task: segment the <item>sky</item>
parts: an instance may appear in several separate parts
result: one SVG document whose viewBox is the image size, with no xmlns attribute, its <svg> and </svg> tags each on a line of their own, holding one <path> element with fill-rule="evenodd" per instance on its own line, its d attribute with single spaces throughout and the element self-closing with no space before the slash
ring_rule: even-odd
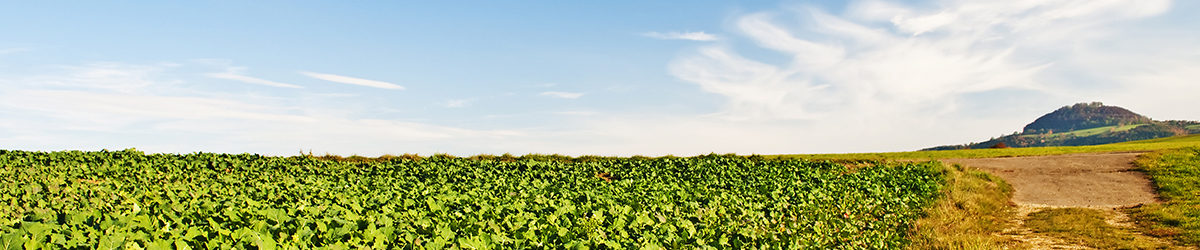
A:
<svg viewBox="0 0 1200 250">
<path fill-rule="evenodd" d="M 910 151 L 933 146 L 974 142 L 1012 133 L 1041 115 L 1073 103 L 1098 101 L 1123 107 L 1158 120 L 1200 120 L 1200 2 L 1159 0 L 863 1 L 700 1 L 433 1 L 217 1 L 9 2 L 0 13 L 0 149 L 51 151 L 134 148 L 153 153 L 213 152 L 294 155 L 301 153 L 376 156 L 386 154 L 551 154 L 627 156 L 692 155 L 714 153 L 768 154 Z"/>
</svg>

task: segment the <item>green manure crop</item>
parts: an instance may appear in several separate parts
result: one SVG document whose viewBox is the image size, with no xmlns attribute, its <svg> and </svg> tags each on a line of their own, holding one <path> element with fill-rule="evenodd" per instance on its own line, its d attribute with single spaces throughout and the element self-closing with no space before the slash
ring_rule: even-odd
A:
<svg viewBox="0 0 1200 250">
<path fill-rule="evenodd" d="M 940 163 L 867 163 L 851 167 L 835 163 L 716 155 L 681 158 L 466 159 L 447 156 L 390 159 L 372 162 L 333 161 L 307 157 L 270 157 L 242 154 L 147 154 L 130 150 L 111 152 L 52 152 L 0 151 L 0 248 L 222 248 L 336 248 L 359 247 L 384 248 L 613 248 L 897 248 L 907 244 L 906 233 L 923 208 L 935 199 L 944 180 Z"/>
</svg>

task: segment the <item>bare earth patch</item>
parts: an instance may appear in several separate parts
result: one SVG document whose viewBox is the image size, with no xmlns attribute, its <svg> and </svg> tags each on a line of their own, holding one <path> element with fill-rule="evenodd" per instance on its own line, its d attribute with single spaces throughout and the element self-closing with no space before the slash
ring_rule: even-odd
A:
<svg viewBox="0 0 1200 250">
<path fill-rule="evenodd" d="M 1113 226 L 1125 228 L 1133 227 L 1128 217 L 1119 208 L 1159 202 L 1150 181 L 1144 173 L 1134 170 L 1133 162 L 1139 153 L 1091 153 L 1063 155 L 1022 157 L 968 159 L 945 159 L 944 162 L 962 165 L 982 170 L 1005 179 L 1014 189 L 1012 201 L 1018 206 L 1017 215 L 1013 222 L 1014 226 L 1004 233 L 1037 249 L 1092 249 L 1087 247 L 1042 234 L 1037 234 L 1023 224 L 1029 214 L 1049 208 L 1088 208 L 1101 210 L 1110 216 L 1107 221 Z"/>
<path fill-rule="evenodd" d="M 1149 180 L 1144 173 L 1133 170 L 1133 161 L 1139 153 L 1111 153 L 1109 154 L 1080 154 L 1047 156 L 971 159 L 949 159 L 944 161 L 980 169 L 1001 177 L 1014 187 L 1013 201 L 1019 205 L 1070 207 L 1109 208 L 1125 207 L 1157 202 L 1157 197 Z"/>
</svg>

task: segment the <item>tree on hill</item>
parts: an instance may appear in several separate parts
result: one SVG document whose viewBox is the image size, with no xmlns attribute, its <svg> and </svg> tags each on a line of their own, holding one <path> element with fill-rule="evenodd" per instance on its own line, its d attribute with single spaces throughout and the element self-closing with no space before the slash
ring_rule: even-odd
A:
<svg viewBox="0 0 1200 250">
<path fill-rule="evenodd" d="M 1149 118 L 1135 113 L 1123 108 L 1114 106 L 1106 106 L 1099 102 L 1094 102 L 1090 103 L 1080 103 L 1069 106 L 1065 106 L 1043 116 L 1038 118 L 1033 122 L 1024 127 L 1025 134 L 1045 133 L 1051 131 L 1058 131 L 1062 132 L 1108 126 L 1140 124 L 1154 122 Z"/>
</svg>

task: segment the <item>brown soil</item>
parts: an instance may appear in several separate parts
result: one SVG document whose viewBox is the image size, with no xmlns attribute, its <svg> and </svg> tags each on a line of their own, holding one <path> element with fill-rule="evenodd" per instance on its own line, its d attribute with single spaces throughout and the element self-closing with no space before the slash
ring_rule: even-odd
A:
<svg viewBox="0 0 1200 250">
<path fill-rule="evenodd" d="M 1122 207 L 1157 202 L 1157 197 L 1149 180 L 1144 173 L 1133 170 L 1132 162 L 1139 153 L 1111 153 L 1107 154 L 1081 154 L 1027 157 L 992 158 L 976 159 L 948 159 L 943 161 L 950 163 L 955 163 L 987 171 L 1004 179 L 1015 188 L 1013 201 L 1019 205 L 1069 207 L 1109 208 Z"/>
<path fill-rule="evenodd" d="M 1109 222 L 1115 226 L 1131 227 L 1128 217 L 1117 208 L 1135 206 L 1141 204 L 1159 202 L 1150 181 L 1144 173 L 1133 170 L 1133 162 L 1139 153 L 1100 153 L 1045 156 L 973 159 L 945 159 L 944 162 L 962 165 L 986 171 L 1002 178 L 1014 188 L 1013 201 L 1017 206 L 1017 216 L 1011 221 L 1013 226 L 1003 233 L 1016 240 L 1024 242 L 1036 249 L 1092 249 L 1034 232 L 1023 225 L 1028 214 L 1050 208 L 1077 207 L 1099 209 L 1110 215 Z"/>
</svg>

